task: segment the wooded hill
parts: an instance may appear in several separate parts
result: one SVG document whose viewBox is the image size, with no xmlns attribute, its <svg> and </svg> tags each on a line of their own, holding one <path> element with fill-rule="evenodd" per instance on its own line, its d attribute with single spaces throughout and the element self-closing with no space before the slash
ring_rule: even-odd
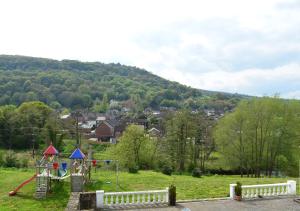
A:
<svg viewBox="0 0 300 211">
<path fill-rule="evenodd" d="M 212 108 L 226 110 L 230 109 L 235 106 L 238 101 L 245 96 L 240 95 L 208 91 L 196 89 L 166 80 L 142 69 L 135 67 L 118 64 L 106 64 L 98 62 L 82 62 L 71 60 L 64 60 L 60 61 L 49 59 L 20 56 L 16 56 L 0 55 L 0 105 L 12 104 L 19 105 L 23 102 L 36 100 L 41 101 L 49 105 L 54 109 L 67 108 L 71 109 L 82 108 L 90 108 L 98 112 L 99 109 L 104 109 L 100 105 L 104 99 L 107 103 L 111 100 L 124 102 L 129 101 L 141 110 L 147 107 L 158 109 L 162 107 L 187 108 L 191 109 Z"/>
</svg>

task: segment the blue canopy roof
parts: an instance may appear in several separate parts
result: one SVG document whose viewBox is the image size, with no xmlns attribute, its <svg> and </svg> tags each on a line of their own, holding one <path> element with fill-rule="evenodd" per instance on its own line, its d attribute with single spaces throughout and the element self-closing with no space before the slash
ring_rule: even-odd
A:
<svg viewBox="0 0 300 211">
<path fill-rule="evenodd" d="M 85 156 L 78 147 L 76 150 L 75 148 L 75 150 L 71 155 L 69 158 L 72 159 L 84 159 L 85 157 Z"/>
</svg>

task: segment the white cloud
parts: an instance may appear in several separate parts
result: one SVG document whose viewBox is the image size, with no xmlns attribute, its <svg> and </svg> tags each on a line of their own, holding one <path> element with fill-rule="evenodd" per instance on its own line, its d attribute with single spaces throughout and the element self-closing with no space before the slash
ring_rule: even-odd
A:
<svg viewBox="0 0 300 211">
<path fill-rule="evenodd" d="M 285 98 L 296 99 L 300 99 L 300 90 L 297 91 L 289 92 L 283 95 L 281 96 Z"/>
<path fill-rule="evenodd" d="M 173 81 L 178 81 L 184 84 L 199 88 L 210 90 L 244 93 L 260 96 L 265 95 L 273 95 L 279 93 L 281 96 L 291 98 L 300 98 L 300 64 L 291 64 L 273 69 L 249 69 L 237 72 L 215 71 L 197 74 L 183 73 L 185 71 L 173 69 L 169 70 L 167 69 L 162 72 L 164 77 L 170 77 Z M 170 76 L 169 72 L 173 72 Z"/>
</svg>

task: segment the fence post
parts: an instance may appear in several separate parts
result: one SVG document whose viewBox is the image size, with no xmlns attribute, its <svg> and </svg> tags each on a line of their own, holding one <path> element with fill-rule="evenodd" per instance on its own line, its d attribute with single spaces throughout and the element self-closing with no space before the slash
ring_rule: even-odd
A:
<svg viewBox="0 0 300 211">
<path fill-rule="evenodd" d="M 234 199 L 235 193 L 235 188 L 236 184 L 230 184 L 230 199 Z"/>
<path fill-rule="evenodd" d="M 287 187 L 287 191 L 289 195 L 296 195 L 296 181 L 292 180 L 288 180 L 287 182 L 288 186 Z"/>
<path fill-rule="evenodd" d="M 96 191 L 96 207 L 99 208 L 103 208 L 104 206 L 104 190 L 98 190 L 100 191 Z"/>
</svg>

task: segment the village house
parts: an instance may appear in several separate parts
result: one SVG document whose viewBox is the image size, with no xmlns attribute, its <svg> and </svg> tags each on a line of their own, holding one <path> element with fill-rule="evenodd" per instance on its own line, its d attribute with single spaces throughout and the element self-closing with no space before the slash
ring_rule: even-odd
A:
<svg viewBox="0 0 300 211">
<path fill-rule="evenodd" d="M 162 134 L 160 130 L 154 127 L 152 127 L 149 131 L 148 129 L 148 133 L 150 137 L 160 137 Z"/>
<path fill-rule="evenodd" d="M 116 143 L 118 138 L 119 138 L 124 130 L 125 130 L 126 126 L 123 122 L 115 120 L 104 120 L 100 121 L 97 121 L 96 129 L 95 129 L 94 133 L 94 137 L 98 139 L 97 140 L 101 142 L 112 143 Z"/>
</svg>

